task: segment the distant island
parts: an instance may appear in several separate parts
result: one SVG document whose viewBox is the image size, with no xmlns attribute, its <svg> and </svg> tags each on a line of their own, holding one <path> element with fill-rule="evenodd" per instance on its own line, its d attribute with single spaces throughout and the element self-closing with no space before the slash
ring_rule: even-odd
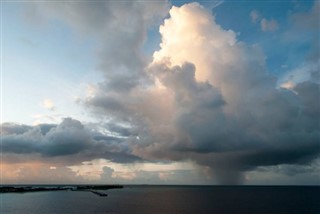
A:
<svg viewBox="0 0 320 214">
<path fill-rule="evenodd" d="M 97 195 L 102 196 L 106 196 L 108 195 L 104 192 L 98 191 L 99 190 L 104 190 L 122 188 L 124 187 L 121 185 L 16 185 L 18 186 L 11 185 L 8 185 L 4 186 L 0 186 L 0 193 L 26 193 L 30 192 L 51 191 L 60 191 L 64 190 L 75 191 L 89 191 Z"/>
</svg>

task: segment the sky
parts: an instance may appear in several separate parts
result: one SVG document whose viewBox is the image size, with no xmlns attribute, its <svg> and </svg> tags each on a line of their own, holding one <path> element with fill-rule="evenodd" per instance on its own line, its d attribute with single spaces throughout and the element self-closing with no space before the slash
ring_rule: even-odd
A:
<svg viewBox="0 0 320 214">
<path fill-rule="evenodd" d="M 283 1 L 185 1 L 171 0 L 143 1 L 27 1 L 3 0 L 1 4 L 1 184 L 67 184 L 78 183 L 121 184 L 182 184 L 205 185 L 237 184 L 252 185 L 320 185 L 320 46 L 319 19 L 320 1 L 287 0 Z"/>
</svg>

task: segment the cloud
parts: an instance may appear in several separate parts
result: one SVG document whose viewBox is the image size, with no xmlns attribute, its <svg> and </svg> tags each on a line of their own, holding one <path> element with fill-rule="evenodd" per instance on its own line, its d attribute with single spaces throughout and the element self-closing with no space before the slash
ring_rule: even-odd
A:
<svg viewBox="0 0 320 214">
<path fill-rule="evenodd" d="M 133 154 L 147 159 L 180 161 L 189 159 L 204 167 L 208 167 L 210 174 L 220 183 L 237 183 L 244 180 L 243 172 L 252 170 L 260 166 L 271 166 L 281 164 L 308 164 L 319 155 L 319 123 L 318 125 L 319 112 L 315 110 L 320 106 L 317 102 L 312 103 L 308 101 L 319 96 L 318 84 L 307 82 L 295 85 L 293 90 L 277 89 L 276 79 L 267 72 L 265 65 L 265 57 L 258 46 L 248 46 L 237 40 L 235 32 L 229 30 L 225 30 L 216 23 L 212 14 L 196 2 L 178 7 L 173 6 L 170 11 L 170 15 L 159 28 L 163 40 L 160 45 L 161 49 L 154 53 L 154 61 L 148 66 L 147 73 L 155 83 L 146 88 L 140 87 L 133 88 L 125 98 L 119 94 L 109 93 L 102 87 L 95 96 L 88 98 L 87 105 L 92 108 L 98 113 L 114 119 L 128 123 L 137 134 L 138 138 L 132 139 L 127 143 L 132 149 Z M 275 25 L 267 22 L 266 30 L 275 30 Z"/>
<path fill-rule="evenodd" d="M 142 160 L 129 153 L 126 146 L 122 147 L 123 138 L 110 136 L 101 133 L 94 130 L 94 126 L 87 127 L 79 121 L 69 118 L 65 118 L 59 125 L 46 124 L 42 124 L 35 126 L 30 126 L 4 123 L 1 127 L 2 131 L 1 135 L 2 141 L 2 153 L 7 154 L 8 160 L 4 159 L 5 162 L 10 162 L 10 157 L 15 154 L 22 155 L 40 155 L 39 159 L 46 159 L 54 161 L 59 159 L 64 160 L 66 165 L 73 163 L 79 163 L 97 158 L 103 158 L 118 162 L 130 162 Z"/>
<path fill-rule="evenodd" d="M 63 117 L 64 119 L 64 116 L 60 114 L 55 114 L 51 113 L 49 114 L 39 114 L 33 115 L 34 121 L 33 120 L 33 125 L 39 125 L 47 123 L 59 123 L 62 119 Z"/>
<path fill-rule="evenodd" d="M 278 85 L 283 86 L 288 85 L 286 86 L 291 86 L 304 82 L 309 81 L 313 82 L 320 83 L 320 73 L 318 69 L 320 65 L 320 61 L 318 60 L 307 60 L 307 61 L 303 63 L 297 67 L 287 72 L 281 77 L 278 80 Z M 290 90 L 294 87 L 289 87 Z"/>
<path fill-rule="evenodd" d="M 218 7 L 224 3 L 226 2 L 223 0 L 215 0 L 211 1 L 205 1 L 201 3 L 205 6 L 204 7 L 208 8 L 208 10 L 212 10 Z"/>
<path fill-rule="evenodd" d="M 122 171 L 117 170 L 111 167 L 105 166 L 102 169 L 101 180 L 102 180 L 108 183 L 123 183 L 125 184 L 129 182 L 135 184 L 181 184 L 179 185 L 186 184 L 200 184 L 198 183 L 206 184 L 210 184 L 211 180 L 206 177 L 200 172 L 193 168 L 191 169 L 183 169 L 179 168 L 171 169 L 162 165 L 163 167 L 159 169 L 156 164 L 154 164 L 155 168 L 150 171 L 144 167 L 140 168 L 134 170 L 126 169 Z"/>
<path fill-rule="evenodd" d="M 293 22 L 298 28 L 310 31 L 318 31 L 316 30 L 319 26 L 319 15 L 318 13 L 320 9 L 320 2 L 315 0 L 313 6 L 310 11 L 298 13 L 295 13 L 291 14 L 289 18 L 291 22 Z"/>
<path fill-rule="evenodd" d="M 27 125 L 16 124 L 14 123 L 5 123 L 1 124 L 1 135 L 5 135 L 18 134 L 22 134 L 26 132 L 31 129 L 31 127 Z"/>
<path fill-rule="evenodd" d="M 48 18 L 60 20 L 86 35 L 97 37 L 98 44 L 99 68 L 105 75 L 103 81 L 95 86 L 88 97 L 82 102 L 103 121 L 99 124 L 84 124 L 68 117 L 56 126 L 22 126 L 4 123 L 3 144 L 4 156 L 12 159 L 32 154 L 33 158 L 54 163 L 61 161 L 76 166 L 95 159 L 104 159 L 120 163 L 131 163 L 136 161 L 173 162 L 191 161 L 209 177 L 210 182 L 233 184 L 245 181 L 245 173 L 259 168 L 283 165 L 296 165 L 307 166 L 319 157 L 319 127 L 320 107 L 318 102 L 313 102 L 320 97 L 319 83 L 305 80 L 294 85 L 289 90 L 277 87 L 277 79 L 266 70 L 266 57 L 257 45 L 250 46 L 238 40 L 235 32 L 224 29 L 216 23 L 214 16 L 198 3 L 186 4 L 180 7 L 173 6 L 160 28 L 161 40 L 160 49 L 154 53 L 152 62 L 148 63 L 141 51 L 148 25 L 158 17 L 165 17 L 167 2 L 143 4 L 140 0 L 128 3 L 98 2 L 88 4 L 73 2 L 54 4 L 35 3 L 37 12 Z M 103 172 L 93 173 L 92 177 L 101 176 L 107 178 L 136 179 L 144 175 L 146 170 L 136 171 L 118 171 L 108 166 Z M 275 20 L 261 19 L 261 26 L 267 31 L 275 30 L 279 27 Z M 170 175 L 160 170 L 149 176 L 154 178 L 170 180 Z"/>
<path fill-rule="evenodd" d="M 314 1 L 312 7 L 307 11 L 302 11 L 304 12 L 299 11 L 289 14 L 288 17 L 289 28 L 284 32 L 284 36 L 283 41 L 289 43 L 293 43 L 300 44 L 304 43 L 309 44 L 312 42 L 313 52 L 309 57 L 319 59 L 319 38 L 317 29 L 319 25 L 319 17 L 318 13 L 320 6 L 319 1 Z"/>
<path fill-rule="evenodd" d="M 254 10 L 250 12 L 250 16 L 251 20 L 253 23 L 257 23 L 260 19 L 260 15 L 258 11 L 256 10 Z"/>
<path fill-rule="evenodd" d="M 275 185 L 273 184 L 280 185 L 308 185 L 312 184 L 315 185 L 319 185 L 320 178 L 319 171 L 320 170 L 319 166 L 319 159 L 315 159 L 310 165 L 294 165 L 283 164 L 275 166 L 262 167 L 258 167 L 257 170 L 247 173 L 246 178 L 249 181 L 253 184 L 262 184 L 260 183 Z"/>
<path fill-rule="evenodd" d="M 319 33 L 315 30 L 319 24 L 319 16 L 317 11 L 319 11 L 320 3 L 315 0 L 314 4 L 310 10 L 306 12 L 298 12 L 290 14 L 288 18 L 290 25 L 289 29 L 284 33 L 284 40 L 286 43 L 298 45 L 296 46 L 301 47 L 308 47 L 307 51 L 303 59 L 297 66 L 288 70 L 280 77 L 278 81 L 278 85 L 295 85 L 302 82 L 309 81 L 314 82 L 320 84 L 320 69 L 319 71 L 320 63 L 319 57 L 320 55 L 320 50 Z"/>
<path fill-rule="evenodd" d="M 168 94 L 168 103 L 173 102 L 173 117 L 166 117 L 166 132 L 162 132 L 165 125 L 153 127 L 147 136 L 138 136 L 149 143 L 136 144 L 134 152 L 141 156 L 178 160 L 189 158 L 201 165 L 210 167 L 212 173 L 220 183 L 233 183 L 242 180 L 241 172 L 261 166 L 284 164 L 308 164 L 311 160 L 319 155 L 319 126 L 318 119 L 320 113 L 314 110 L 319 107 L 319 103 L 306 102 L 305 98 L 311 96 L 315 99 L 319 96 L 318 84 L 308 82 L 295 86 L 295 92 L 276 88 L 276 79 L 267 72 L 265 66 L 265 58 L 260 49 L 255 46 L 250 47 L 236 40 L 235 33 L 223 29 L 214 21 L 214 17 L 197 3 L 174 7 L 170 10 L 170 18 L 166 19 L 160 29 L 162 37 L 161 49 L 154 54 L 154 60 L 151 71 L 160 85 L 159 89 Z M 306 88 L 302 93 L 300 87 Z"/>
<path fill-rule="evenodd" d="M 263 18 L 260 23 L 261 27 L 261 30 L 265 32 L 271 31 L 269 32 L 276 31 L 279 27 L 279 25 L 277 21 L 273 19 L 268 20 L 265 18 Z"/>
<path fill-rule="evenodd" d="M 20 163 L 16 164 L 12 163 L 8 164 L 1 164 L 2 174 L 2 183 L 13 184 L 11 183 L 18 184 L 69 184 L 73 183 L 76 184 L 87 183 L 87 181 L 80 176 L 78 176 L 70 169 L 64 166 L 54 167 L 42 162 L 30 162 L 26 163 Z"/>
<path fill-rule="evenodd" d="M 187 183 L 193 180 L 192 184 L 197 184 L 196 179 L 209 182 L 210 181 L 206 176 L 202 177 L 203 173 L 198 171 L 191 162 L 168 162 L 168 161 L 161 163 L 141 163 L 121 164 L 112 162 L 102 159 L 95 159 L 95 160 L 84 162 L 80 165 L 69 166 L 69 168 L 79 176 L 85 179 L 89 179 L 93 181 L 101 181 L 105 183 L 123 183 L 127 184 L 128 182 L 138 184 L 163 184 L 169 181 L 176 183 L 178 182 Z M 192 175 L 192 178 L 182 181 L 180 180 L 184 174 Z M 179 178 L 180 173 L 181 177 Z"/>
<path fill-rule="evenodd" d="M 252 23 L 254 23 L 255 24 L 260 22 L 260 26 L 262 31 L 265 32 L 272 32 L 278 30 L 279 26 L 278 22 L 274 19 L 272 18 L 269 20 L 265 18 L 261 15 L 259 11 L 255 10 L 252 10 L 249 15 L 251 19 Z"/>
<path fill-rule="evenodd" d="M 55 20 L 72 27 L 75 32 L 79 33 L 86 38 L 94 39 L 95 47 L 99 65 L 96 67 L 104 74 L 105 80 L 100 84 L 108 90 L 113 90 L 125 93 L 132 88 L 147 81 L 146 77 L 143 72 L 144 67 L 146 64 L 146 58 L 141 50 L 147 38 L 148 27 L 156 23 L 167 14 L 169 3 L 165 0 L 147 2 L 135 0 L 130 2 L 126 1 L 121 2 L 111 1 L 92 1 L 50 2 L 34 2 L 28 5 L 28 10 L 25 12 L 28 19 L 34 22 L 38 20 Z"/>
<path fill-rule="evenodd" d="M 55 109 L 55 107 L 53 101 L 50 99 L 44 99 L 41 103 L 42 107 L 49 110 L 54 111 Z"/>
</svg>

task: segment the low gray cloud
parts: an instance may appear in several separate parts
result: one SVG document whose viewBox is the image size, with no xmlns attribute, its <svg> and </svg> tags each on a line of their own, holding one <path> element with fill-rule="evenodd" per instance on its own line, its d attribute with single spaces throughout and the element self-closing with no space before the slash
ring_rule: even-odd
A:
<svg viewBox="0 0 320 214">
<path fill-rule="evenodd" d="M 31 129 L 31 127 L 26 125 L 22 125 L 13 123 L 3 123 L 1 127 L 1 135 L 19 134 L 24 134 L 22 133 L 26 132 Z"/>
<path fill-rule="evenodd" d="M 60 124 L 56 125 L 41 124 L 36 126 L 31 126 L 12 124 L 2 124 L 1 129 L 7 131 L 1 135 L 2 141 L 2 153 L 9 154 L 34 155 L 39 154 L 43 158 L 60 158 L 66 161 L 65 165 L 76 162 L 80 163 L 84 161 L 89 161 L 96 158 L 103 158 L 122 163 L 128 162 L 141 161 L 141 159 L 131 154 L 127 147 L 122 145 L 124 140 L 122 136 L 115 137 L 94 131 L 85 126 L 79 121 L 69 118 L 65 118 Z M 12 130 L 9 132 L 6 130 Z"/>
</svg>

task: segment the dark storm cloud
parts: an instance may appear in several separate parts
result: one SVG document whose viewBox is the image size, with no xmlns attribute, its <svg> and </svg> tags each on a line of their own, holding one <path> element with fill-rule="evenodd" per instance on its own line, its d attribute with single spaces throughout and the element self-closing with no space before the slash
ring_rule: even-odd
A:
<svg viewBox="0 0 320 214">
<path fill-rule="evenodd" d="M 319 118 L 320 112 L 319 103 L 320 99 L 319 95 L 320 93 L 320 89 L 319 84 L 311 82 L 305 82 L 298 84 L 294 89 L 297 93 L 302 105 L 302 114 L 307 117 L 308 117 L 308 119 L 312 120 L 316 123 L 318 123 L 314 125 L 315 128 L 319 127 L 319 123 L 320 123 Z M 312 131 L 314 130 L 309 130 Z"/>
<path fill-rule="evenodd" d="M 180 113 L 176 119 L 176 125 L 187 135 L 188 143 L 176 141 L 173 146 L 173 151 L 169 151 L 164 157 L 168 158 L 177 159 L 184 158 L 183 152 L 188 157 L 202 165 L 210 166 L 218 181 L 223 184 L 240 182 L 243 179 L 240 172 L 254 169 L 259 166 L 269 166 L 281 164 L 310 164 L 315 158 L 319 157 L 320 149 L 320 136 L 319 129 L 320 108 L 319 101 L 320 95 L 319 84 L 309 82 L 305 82 L 297 85 L 294 89 L 294 92 L 282 89 L 269 91 L 264 97 L 257 97 L 245 105 L 241 104 L 231 115 L 222 110 L 229 104 L 220 101 L 220 105 L 201 105 L 210 99 L 204 99 L 201 102 L 201 93 L 197 92 L 197 97 L 189 100 L 189 104 L 185 102 L 180 106 L 183 113 Z M 244 111 L 236 112 L 244 107 L 246 110 L 250 109 L 251 111 Z M 176 101 L 180 103 L 180 95 Z M 188 75 L 186 70 L 183 75 Z M 187 95 L 188 99 L 193 96 Z M 170 75 L 175 72 L 171 70 Z M 212 99 L 216 96 L 210 95 Z M 176 89 L 175 92 L 180 91 Z"/>
<path fill-rule="evenodd" d="M 213 174 L 218 182 L 223 184 L 238 183 L 244 180 L 242 172 L 253 170 L 260 166 L 272 166 L 282 164 L 298 164 L 307 165 L 320 155 L 319 129 L 320 107 L 318 102 L 320 95 L 319 84 L 312 82 L 306 82 L 299 84 L 292 90 L 276 89 L 275 81 L 267 76 L 259 73 L 266 71 L 252 70 L 246 72 L 248 79 L 243 79 L 245 85 L 252 85 L 249 92 L 247 87 L 231 86 L 232 90 L 238 90 L 225 96 L 222 91 L 208 82 L 198 82 L 195 78 L 196 67 L 189 63 L 170 68 L 164 65 L 154 65 L 150 71 L 162 84 L 168 91 L 168 102 L 173 102 L 174 110 L 173 117 L 165 117 L 163 123 L 159 117 L 152 118 L 146 112 L 151 111 L 150 106 L 146 105 L 142 108 L 132 107 L 132 100 L 139 99 L 134 93 L 125 98 L 117 97 L 123 108 L 115 108 L 111 110 L 108 105 L 94 106 L 103 109 L 106 114 L 116 111 L 119 119 L 126 115 L 131 115 L 133 120 L 131 121 L 132 129 L 138 132 L 139 140 L 127 141 L 129 147 L 133 147 L 133 154 L 149 159 L 180 160 L 192 160 L 200 165 L 210 167 Z M 245 94 L 242 98 L 235 98 L 234 94 Z M 132 115 L 142 115 L 138 119 Z M 223 77 L 225 82 L 230 80 L 227 78 Z M 259 82 L 254 83 L 258 78 Z"/>
</svg>

